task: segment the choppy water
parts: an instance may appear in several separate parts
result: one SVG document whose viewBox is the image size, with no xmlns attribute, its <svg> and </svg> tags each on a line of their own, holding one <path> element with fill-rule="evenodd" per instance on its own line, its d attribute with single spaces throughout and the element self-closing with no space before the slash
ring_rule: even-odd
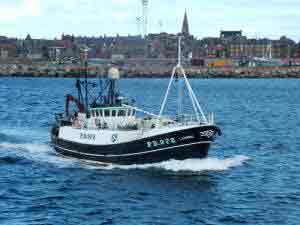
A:
<svg viewBox="0 0 300 225">
<path fill-rule="evenodd" d="M 74 81 L 66 79 L 0 79 L 0 224 L 116 224 L 217 224 L 255 224 L 296 225 L 300 223 L 300 93 L 300 80 L 193 80 L 192 85 L 204 104 L 205 111 L 212 111 L 216 113 L 216 120 L 224 133 L 212 147 L 209 158 L 202 160 L 171 161 L 150 165 L 114 166 L 104 167 L 58 156 L 49 145 L 49 132 L 54 112 L 63 111 L 65 95 L 72 89 Z M 167 80 L 141 80 L 121 80 L 121 86 L 126 94 L 135 97 L 139 106 L 157 113 L 165 89 L 167 85 Z"/>
</svg>

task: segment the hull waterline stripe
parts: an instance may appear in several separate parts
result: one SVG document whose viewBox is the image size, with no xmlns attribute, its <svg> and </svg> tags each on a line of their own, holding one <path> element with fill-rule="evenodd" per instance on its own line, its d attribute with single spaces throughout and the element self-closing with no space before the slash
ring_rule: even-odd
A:
<svg viewBox="0 0 300 225">
<path fill-rule="evenodd" d="M 124 157 L 138 155 L 147 154 L 161 151 L 170 149 L 182 147 L 194 145 L 199 144 L 209 144 L 212 142 L 210 141 L 201 141 L 203 142 L 198 142 L 187 144 L 175 146 L 150 151 L 137 153 L 126 154 L 118 155 L 102 155 L 96 154 L 84 153 L 76 151 L 61 147 L 57 145 L 55 145 L 55 147 L 63 150 L 78 154 L 82 155 L 104 157 Z"/>
<path fill-rule="evenodd" d="M 101 166 L 108 166 L 113 165 L 113 163 L 109 163 L 105 162 L 97 161 L 85 159 L 82 159 L 78 158 L 79 161 L 80 159 L 80 161 L 88 163 L 97 164 Z M 56 153 L 58 154 L 62 157 L 63 157 L 67 159 L 74 159 L 74 157 L 68 156 L 65 155 L 59 152 Z"/>
</svg>

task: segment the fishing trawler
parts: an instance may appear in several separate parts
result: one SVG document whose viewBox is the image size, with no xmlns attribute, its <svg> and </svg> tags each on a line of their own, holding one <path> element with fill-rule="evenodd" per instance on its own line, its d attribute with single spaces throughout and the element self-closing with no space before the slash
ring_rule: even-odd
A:
<svg viewBox="0 0 300 225">
<path fill-rule="evenodd" d="M 207 156 L 210 145 L 221 132 L 219 128 L 214 124 L 214 120 L 213 113 L 206 117 L 187 78 L 186 74 L 181 64 L 181 38 L 179 38 L 178 49 L 178 63 L 174 68 L 158 115 L 143 110 L 133 105 L 131 101 L 121 95 L 117 87 L 117 80 L 121 79 L 118 69 L 114 67 L 110 68 L 105 82 L 100 81 L 100 89 L 97 96 L 89 99 L 89 83 L 86 75 L 85 81 L 77 80 L 76 85 L 78 93 L 78 98 L 68 95 L 66 99 L 66 110 L 64 114 L 57 114 L 51 133 L 52 144 L 57 152 L 65 156 L 95 162 L 106 164 L 117 164 L 121 165 L 144 164 L 155 163 L 172 159 L 179 160 L 183 160 L 191 158 L 195 158 L 199 159 Z M 164 115 L 166 105 L 172 85 L 177 79 L 181 80 L 182 88 L 186 88 L 191 104 L 193 111 L 192 115 L 181 114 L 173 117 Z M 72 113 L 69 112 L 69 102 L 74 102 L 78 109 Z M 179 99 L 183 100 L 179 90 Z"/>
</svg>

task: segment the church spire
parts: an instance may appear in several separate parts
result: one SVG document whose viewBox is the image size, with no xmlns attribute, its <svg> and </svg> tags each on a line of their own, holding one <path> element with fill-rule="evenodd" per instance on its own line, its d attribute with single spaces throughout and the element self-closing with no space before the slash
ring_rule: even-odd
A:
<svg viewBox="0 0 300 225">
<path fill-rule="evenodd" d="M 189 26 L 187 14 L 186 9 L 185 12 L 182 28 L 182 34 L 185 35 L 189 35 Z"/>
</svg>

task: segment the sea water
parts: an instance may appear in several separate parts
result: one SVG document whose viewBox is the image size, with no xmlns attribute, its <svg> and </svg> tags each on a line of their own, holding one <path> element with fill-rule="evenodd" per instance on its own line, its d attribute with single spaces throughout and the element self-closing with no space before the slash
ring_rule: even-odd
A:
<svg viewBox="0 0 300 225">
<path fill-rule="evenodd" d="M 155 164 L 123 166 L 113 165 L 106 167 L 60 156 L 51 148 L 49 134 L 51 125 L 54 121 L 54 113 L 64 111 L 66 93 L 74 94 L 74 79 L 60 79 L 6 78 L 0 80 L 0 224 L 8 225 L 51 224 L 138 224 L 217 224 L 257 224 L 300 225 L 300 80 L 286 79 L 275 79 L 231 80 L 227 79 L 191 80 L 191 84 L 205 112 L 215 112 L 215 120 L 223 135 L 212 145 L 207 159 L 190 159 L 183 161 L 172 160 Z M 120 81 L 119 86 L 124 94 L 135 99 L 136 105 L 151 112 L 158 113 L 168 81 L 163 79 L 133 79 Z M 177 111 L 176 91 L 171 93 L 166 112 Z M 188 102 L 188 96 L 183 100 Z"/>
</svg>

